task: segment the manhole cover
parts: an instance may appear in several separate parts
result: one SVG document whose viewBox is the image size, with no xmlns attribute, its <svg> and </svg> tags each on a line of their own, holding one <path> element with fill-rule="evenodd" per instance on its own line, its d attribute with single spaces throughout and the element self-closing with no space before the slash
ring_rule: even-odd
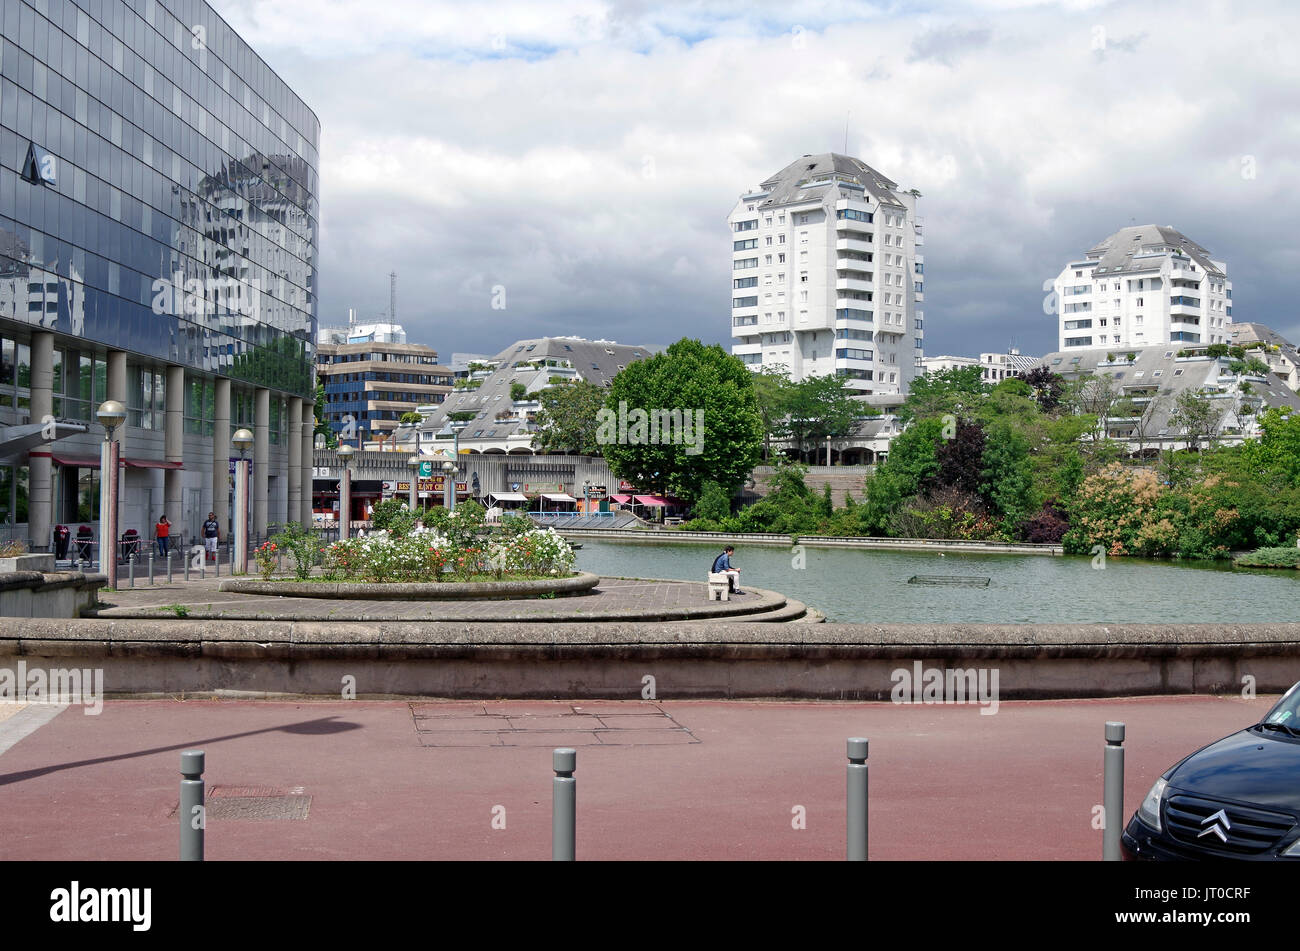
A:
<svg viewBox="0 0 1300 951">
<path fill-rule="evenodd" d="M 312 798 L 299 787 L 288 789 L 265 786 L 218 786 L 208 789 L 205 817 L 205 821 L 252 821 L 307 820 Z"/>
</svg>

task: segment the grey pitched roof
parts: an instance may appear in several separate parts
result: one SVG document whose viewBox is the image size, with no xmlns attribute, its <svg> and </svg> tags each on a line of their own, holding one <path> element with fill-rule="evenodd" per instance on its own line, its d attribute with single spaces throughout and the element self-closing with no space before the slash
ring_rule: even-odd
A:
<svg viewBox="0 0 1300 951">
<path fill-rule="evenodd" d="M 517 341 L 490 359 L 497 366 L 476 389 L 452 391 L 424 423 L 423 430 L 442 431 L 448 422 L 448 414 L 474 412 L 476 417 L 460 430 L 462 446 L 474 440 L 501 440 L 511 435 L 528 431 L 526 422 L 514 417 L 497 420 L 496 415 L 512 412 L 511 382 L 525 383 L 545 371 L 528 369 L 530 361 L 552 360 L 569 362 L 580 378 L 599 386 L 606 386 L 621 369 L 630 363 L 653 355 L 646 347 L 625 345 L 603 340 L 594 341 L 576 337 L 544 337 Z M 475 438 L 475 431 L 483 434 Z"/>
<path fill-rule="evenodd" d="M 1087 257 L 1098 262 L 1093 274 L 1108 274 L 1143 271 L 1159 268 L 1162 259 L 1136 257 L 1144 252 L 1150 252 L 1169 247 L 1177 249 L 1191 258 L 1206 272 L 1217 277 L 1224 277 L 1224 272 L 1210 260 L 1210 252 L 1170 226 L 1143 225 L 1123 228 L 1108 237 L 1089 250 Z"/>
<path fill-rule="evenodd" d="M 799 187 L 807 180 L 836 173 L 862 186 L 864 190 L 880 203 L 901 208 L 905 207 L 894 193 L 898 184 L 858 159 L 836 153 L 824 153 L 816 155 L 804 155 L 762 183 L 761 188 L 770 194 L 756 206 L 762 209 L 820 199 L 826 186 Z"/>
<path fill-rule="evenodd" d="M 1179 347 L 1174 344 L 1136 349 L 1116 348 L 1051 353 L 1042 358 L 1045 366 L 1068 379 L 1076 379 L 1089 375 L 1109 378 L 1120 394 L 1154 390 L 1160 402 L 1147 425 L 1147 437 L 1180 431 L 1168 423 L 1178 395 L 1190 389 L 1220 392 L 1233 408 L 1240 404 L 1242 395 L 1236 376 L 1222 376 L 1226 371 L 1220 360 L 1206 357 L 1178 359 Z M 1300 397 L 1272 373 L 1264 380 L 1250 380 L 1252 395 L 1260 398 L 1267 409 L 1285 406 L 1300 412 Z M 1131 351 L 1137 358 L 1131 364 L 1125 358 Z M 1225 413 L 1224 424 L 1231 424 L 1231 413 Z M 1112 353 L 1118 358 L 1112 363 L 1106 359 Z"/>
<path fill-rule="evenodd" d="M 1284 337 L 1264 324 L 1251 322 L 1236 322 L 1230 325 L 1232 344 L 1241 345 L 1258 341 L 1271 345 L 1275 345 L 1292 354 L 1297 354 L 1297 347 Z"/>
</svg>

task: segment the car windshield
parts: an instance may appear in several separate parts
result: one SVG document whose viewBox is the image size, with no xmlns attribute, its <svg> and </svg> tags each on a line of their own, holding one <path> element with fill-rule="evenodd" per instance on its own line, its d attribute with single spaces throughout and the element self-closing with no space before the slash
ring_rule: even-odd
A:
<svg viewBox="0 0 1300 951">
<path fill-rule="evenodd" d="M 1261 725 L 1276 725 L 1288 728 L 1288 731 L 1295 731 L 1300 732 L 1300 688 L 1300 682 L 1291 688 L 1265 716 L 1261 721 Z"/>
</svg>

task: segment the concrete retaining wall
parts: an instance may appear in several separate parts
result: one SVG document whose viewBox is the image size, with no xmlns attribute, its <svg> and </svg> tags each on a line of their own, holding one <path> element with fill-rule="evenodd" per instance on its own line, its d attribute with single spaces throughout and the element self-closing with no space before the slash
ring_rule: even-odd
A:
<svg viewBox="0 0 1300 951">
<path fill-rule="evenodd" d="M 220 583 L 219 591 L 236 593 L 301 598 L 420 601 L 431 600 L 492 600 L 513 599 L 543 594 L 568 595 L 586 592 L 599 585 L 600 577 L 592 573 L 580 572 L 568 577 L 545 580 L 505 580 L 497 582 L 366 583 L 282 580 L 274 581 L 231 579 Z"/>
<path fill-rule="evenodd" d="M 90 608 L 96 603 L 99 589 L 108 581 L 106 575 L 76 571 L 59 572 L 35 570 L 0 570 L 0 616 L 7 618 L 79 618 L 83 610 Z M 53 555 L 36 557 L 48 557 L 52 565 Z"/>
<path fill-rule="evenodd" d="M 373 623 L 87 620 L 68 621 L 0 619 L 0 668 L 13 669 L 20 658 L 31 667 L 103 667 L 105 689 L 109 696 L 205 695 L 338 697 L 345 676 L 354 676 L 358 698 L 390 697 L 640 699 L 647 674 L 655 678 L 657 698 L 794 698 L 848 700 L 889 700 L 900 670 L 948 668 L 997 670 L 999 700 L 1193 693 L 1239 693 L 1248 675 L 1259 693 L 1284 691 L 1300 678 L 1300 624 L 1150 626 L 1146 625 L 944 626 L 796 625 L 599 623 L 542 625 L 402 622 Z"/>
</svg>

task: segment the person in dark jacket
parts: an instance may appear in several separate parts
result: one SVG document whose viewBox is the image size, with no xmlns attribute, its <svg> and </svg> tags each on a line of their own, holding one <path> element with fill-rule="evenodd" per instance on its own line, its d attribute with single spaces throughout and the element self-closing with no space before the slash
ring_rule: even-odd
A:
<svg viewBox="0 0 1300 951">
<path fill-rule="evenodd" d="M 738 594 L 745 594 L 739 588 L 739 575 L 740 569 L 731 564 L 730 557 L 734 552 L 734 546 L 727 545 L 719 556 L 715 558 L 712 569 L 712 573 L 727 573 L 731 592 Z"/>
</svg>

